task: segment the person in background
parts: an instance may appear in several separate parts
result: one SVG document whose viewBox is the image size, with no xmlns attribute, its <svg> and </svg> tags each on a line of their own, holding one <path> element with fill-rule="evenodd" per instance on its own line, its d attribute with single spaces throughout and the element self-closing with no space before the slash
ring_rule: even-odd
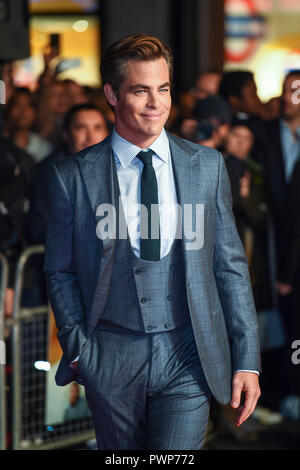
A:
<svg viewBox="0 0 300 470">
<path fill-rule="evenodd" d="M 297 90 L 293 86 L 294 82 L 300 79 L 300 70 L 294 70 L 287 74 L 284 80 L 280 104 L 280 118 L 269 122 L 265 123 L 264 130 L 265 134 L 264 157 L 263 163 L 266 171 L 268 190 L 270 205 L 275 225 L 276 237 L 278 253 L 280 254 L 285 245 L 282 239 L 282 229 L 286 214 L 286 200 L 290 183 L 296 163 L 300 157 L 300 99 L 293 100 L 293 96 Z"/>
<path fill-rule="evenodd" d="M 5 104 L 6 102 L 7 104 L 14 92 L 15 88 L 13 80 L 13 62 L 2 62 L 2 67 L 0 79 L 4 82 L 5 86 Z"/>
<path fill-rule="evenodd" d="M 28 232 L 31 243 L 44 243 L 51 195 L 48 190 L 49 175 L 53 166 L 59 161 L 75 153 L 104 140 L 108 134 L 108 129 L 106 120 L 101 110 L 93 104 L 89 103 L 75 105 L 68 112 L 65 117 L 63 128 L 63 144 L 44 160 L 37 168 L 37 175 L 34 186 L 31 199 L 30 209 L 28 217 Z"/>
<path fill-rule="evenodd" d="M 85 91 L 83 86 L 75 82 L 74 80 L 70 79 L 65 79 L 61 82 L 64 84 L 68 102 L 68 107 L 70 108 L 77 105 L 87 103 L 88 101 L 88 97 Z"/>
<path fill-rule="evenodd" d="M 177 135 L 192 141 L 196 128 L 196 122 L 197 118 L 194 115 L 194 111 L 197 101 L 216 95 L 218 92 L 219 85 L 222 75 L 217 69 L 210 69 L 207 71 L 202 73 L 197 77 L 195 87 L 189 90 L 184 90 L 177 94 L 173 100 L 169 118 L 166 124 L 166 128 Z M 209 146 L 214 147 L 212 141 Z"/>
<path fill-rule="evenodd" d="M 228 173 L 231 184 L 232 195 L 233 199 L 233 208 L 240 237 L 244 241 L 244 229 L 249 225 L 248 214 L 245 216 L 246 220 L 245 222 L 243 214 L 245 207 L 243 202 L 248 201 L 250 195 L 251 177 L 251 172 L 249 167 L 250 155 L 254 141 L 253 133 L 244 121 L 234 121 L 232 126 L 225 140 L 224 153 L 225 160 Z M 259 209 L 256 203 L 254 209 Z"/>
<path fill-rule="evenodd" d="M 113 111 L 108 104 L 106 100 L 103 88 L 96 88 L 98 89 L 93 89 L 89 91 L 89 101 L 97 106 L 103 113 L 105 117 L 109 130 L 110 132 L 113 128 L 113 127 L 115 120 L 115 116 Z"/>
<path fill-rule="evenodd" d="M 208 97 L 197 101 L 195 106 L 194 113 L 197 120 L 197 125 L 195 139 L 196 142 L 216 149 L 222 151 L 226 137 L 230 129 L 232 117 L 231 109 L 227 102 L 219 96 L 208 96 Z"/>
<path fill-rule="evenodd" d="M 281 100 L 280 96 L 277 96 L 272 98 L 264 104 L 268 112 L 268 118 L 269 120 L 278 119 L 280 116 L 280 104 Z"/>
<path fill-rule="evenodd" d="M 177 99 L 173 102 L 175 102 L 178 108 L 178 112 L 179 116 L 183 118 L 185 117 L 189 117 L 194 109 L 196 100 L 191 90 L 181 90 L 177 95 Z"/>
<path fill-rule="evenodd" d="M 264 180 L 263 167 L 252 159 L 252 152 L 254 141 L 254 136 L 250 126 L 244 121 L 234 121 L 225 141 L 224 153 L 226 166 L 231 184 L 233 203 L 233 211 L 236 219 L 236 223 L 241 240 L 246 244 L 247 229 L 251 229 L 253 234 L 253 241 L 251 249 L 245 251 L 250 254 L 249 259 L 250 274 L 252 274 L 252 285 L 256 302 L 256 309 L 259 310 L 270 308 L 270 289 L 269 282 L 265 281 L 270 278 L 268 271 L 267 256 L 268 250 L 266 249 L 267 241 L 267 204 Z"/>
<path fill-rule="evenodd" d="M 295 285 L 297 285 L 297 279 L 299 279 L 300 269 L 300 160 L 295 165 L 289 186 L 285 209 L 287 216 L 283 228 L 284 248 L 281 258 L 280 271 L 280 281 L 277 282 L 277 287 L 281 295 L 286 295 L 292 292 Z M 300 319 L 300 315 L 296 317 L 299 322 Z M 295 294 L 299 296 L 299 289 Z"/>
<path fill-rule="evenodd" d="M 286 228 L 291 219 L 290 211 L 294 202 L 289 202 L 290 185 L 293 180 L 293 174 L 300 157 L 300 111 L 299 88 L 295 87 L 300 78 L 300 69 L 290 71 L 284 79 L 280 103 L 280 118 L 266 123 L 265 128 L 265 135 L 264 158 L 263 162 L 267 179 L 267 185 L 270 208 L 274 222 L 276 247 L 278 260 L 283 260 L 286 252 Z M 297 276 L 293 278 L 293 290 L 289 282 L 283 282 L 286 273 L 281 273 L 284 264 L 278 263 L 277 277 L 280 307 L 288 335 L 288 345 L 292 344 L 293 340 L 300 337 L 300 333 L 297 318 L 299 317 L 300 305 L 297 293 L 300 288 L 300 282 Z M 291 371 L 292 377 L 295 374 Z"/>
<path fill-rule="evenodd" d="M 257 94 L 257 87 L 252 72 L 245 70 L 237 70 L 233 71 L 224 72 L 222 80 L 220 82 L 219 91 L 219 95 L 229 103 L 232 109 L 233 114 L 238 118 L 244 118 L 258 117 L 262 119 L 267 119 L 268 117 L 264 106 Z"/>
<path fill-rule="evenodd" d="M 260 99 L 257 93 L 257 87 L 254 78 L 253 73 L 247 70 L 236 70 L 234 71 L 229 71 L 224 73 L 219 88 L 219 95 L 230 104 L 232 112 L 234 118 L 240 120 L 246 120 L 250 125 L 255 138 L 253 150 L 253 157 L 257 162 L 261 164 L 264 158 L 265 132 L 265 121 L 270 117 L 267 109 Z"/>
<path fill-rule="evenodd" d="M 15 145 L 22 149 L 32 156 L 36 162 L 39 162 L 49 155 L 53 148 L 53 146 L 46 140 L 33 131 L 34 125 L 36 118 L 36 109 L 34 101 L 34 97 L 28 88 L 15 88 L 14 92 L 10 99 L 5 107 L 5 135 L 13 141 Z"/>
<path fill-rule="evenodd" d="M 62 128 L 64 117 L 69 107 L 68 96 L 63 82 L 57 80 L 53 80 L 48 86 L 44 86 L 38 89 L 36 93 L 37 101 L 37 116 L 35 128 L 36 132 L 43 138 L 50 142 L 55 147 L 61 144 L 62 140 Z"/>
<path fill-rule="evenodd" d="M 191 117 L 178 117 L 172 129 L 172 133 L 181 137 L 187 140 L 193 141 L 195 134 L 197 126 L 197 120 L 194 115 L 189 116 Z"/>
<path fill-rule="evenodd" d="M 253 293 L 260 327 L 263 369 L 264 373 L 261 379 L 262 396 L 261 405 L 257 407 L 253 416 L 257 421 L 265 425 L 278 424 L 283 418 L 278 411 L 280 401 L 284 395 L 282 384 L 287 381 L 287 368 L 284 362 L 283 352 L 284 340 L 283 325 L 277 321 L 279 316 L 278 309 L 274 310 L 277 306 L 276 291 L 270 263 L 270 255 L 274 259 L 275 253 L 270 254 L 274 248 L 270 239 L 270 232 L 265 177 L 263 166 L 257 163 L 252 157 L 254 137 L 250 124 L 243 120 L 241 121 L 235 120 L 227 137 L 225 144 L 225 160 L 228 173 L 231 184 L 233 201 L 233 209 L 239 234 L 245 246 L 248 259 Z M 270 341 L 268 329 L 265 325 L 265 317 L 272 315 L 272 329 L 277 330 Z M 280 371 L 274 368 L 274 361 L 278 364 Z"/>
<path fill-rule="evenodd" d="M 62 81 L 58 79 L 57 69 L 53 68 L 53 63 L 58 56 L 59 52 L 57 47 L 46 47 L 43 56 L 44 64 L 42 72 L 38 78 L 37 83 L 37 87 L 35 91 L 35 95 L 37 107 L 37 115 L 35 129 L 38 134 L 49 142 L 55 147 L 62 144 L 62 127 L 64 117 L 70 106 L 70 97 L 66 91 L 66 87 Z"/>
<path fill-rule="evenodd" d="M 218 93 L 220 82 L 222 78 L 222 73 L 217 69 L 213 69 L 213 68 L 199 74 L 196 80 L 195 86 L 193 90 L 193 93 L 197 101 L 206 98 L 210 96 L 217 95 Z"/>
<path fill-rule="evenodd" d="M 108 134 L 107 124 L 104 116 L 101 110 L 96 106 L 90 103 L 73 106 L 68 112 L 65 117 L 63 128 L 63 144 L 45 159 L 37 166 L 37 173 L 30 199 L 30 208 L 27 219 L 27 237 L 31 244 L 44 244 L 49 213 L 50 203 L 52 195 L 49 192 L 49 176 L 53 167 L 56 163 L 81 150 L 102 141 Z M 36 256 L 34 260 L 36 287 L 40 301 L 37 305 L 47 303 L 47 291 L 44 276 L 42 272 L 42 267 L 45 256 Z"/>
<path fill-rule="evenodd" d="M 291 346 L 294 340 L 300 337 L 299 315 L 300 307 L 300 301 L 298 293 L 300 289 L 300 280 L 298 275 L 292 275 L 292 282 L 290 267 L 293 262 L 297 263 L 296 257 L 291 262 L 291 256 L 287 254 L 287 250 L 296 246 L 290 237 L 292 236 L 287 228 L 290 224 L 293 228 L 295 223 L 291 217 L 299 217 L 295 210 L 296 204 L 296 197 L 291 199 L 290 192 L 294 194 L 295 181 L 294 174 L 300 155 L 300 110 L 299 89 L 296 82 L 300 80 L 300 69 L 289 71 L 284 79 L 280 101 L 280 114 L 279 118 L 265 122 L 263 128 L 262 152 L 260 161 L 263 165 L 268 199 L 268 203 L 274 226 L 277 267 L 276 273 L 279 309 L 286 333 L 284 368 L 287 372 L 287 380 L 281 381 L 283 389 L 281 395 L 282 399 L 278 407 L 283 413 L 291 407 L 295 408 L 294 399 L 296 395 L 300 408 L 300 394 L 299 373 L 291 360 Z M 274 358 L 271 358 L 270 363 L 274 365 Z M 289 268 L 285 263 L 289 263 Z"/>
<path fill-rule="evenodd" d="M 182 137 L 196 143 L 220 150 L 222 150 L 225 138 L 230 129 L 231 115 L 230 107 L 227 102 L 218 96 L 211 96 L 197 101 L 193 110 L 190 116 L 180 120 L 177 124 L 178 126 L 178 134 Z"/>
<path fill-rule="evenodd" d="M 300 160 L 298 160 L 294 167 L 288 188 L 285 206 L 285 218 L 282 231 L 282 247 L 277 285 L 277 289 L 281 296 L 281 300 L 290 298 L 290 302 L 283 305 L 288 306 L 292 310 L 283 311 L 283 315 L 287 312 L 289 316 L 288 360 L 291 354 L 290 352 L 294 341 L 298 341 L 300 337 Z M 300 384 L 299 365 L 289 360 L 290 383 L 289 394 L 282 400 L 281 407 L 282 412 L 290 418 L 295 419 L 299 419 L 300 403 Z M 297 414 L 295 407 L 299 410 Z M 290 311 L 294 314 L 289 314 Z"/>
<path fill-rule="evenodd" d="M 0 138 L 0 251 L 6 256 L 9 263 L 9 275 L 8 286 L 5 296 L 5 316 L 12 316 L 13 307 L 15 272 L 18 257 L 28 244 L 26 233 L 26 219 L 29 208 L 29 198 L 33 182 L 35 177 L 36 167 L 35 163 L 31 156 L 16 146 L 8 138 Z M 31 276 L 26 276 L 24 288 L 26 289 L 31 287 Z"/>
</svg>

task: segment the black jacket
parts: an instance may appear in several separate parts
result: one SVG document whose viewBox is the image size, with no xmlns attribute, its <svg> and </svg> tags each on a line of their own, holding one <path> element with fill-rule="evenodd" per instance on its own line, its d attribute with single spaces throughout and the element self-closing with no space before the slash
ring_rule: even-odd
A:
<svg viewBox="0 0 300 470">
<path fill-rule="evenodd" d="M 295 166 L 288 190 L 285 210 L 286 218 L 283 228 L 283 247 L 280 266 L 280 281 L 292 284 L 295 282 L 296 277 L 300 278 L 300 161 L 298 161 Z"/>
<path fill-rule="evenodd" d="M 26 224 L 26 220 L 29 208 L 29 200 L 33 182 L 35 177 L 35 163 L 32 157 L 22 150 L 17 147 L 8 139 L 0 139 L 0 250 L 8 259 L 10 266 L 10 276 L 9 283 L 11 287 L 13 283 L 15 264 L 19 255 L 28 243 L 25 230 Z"/>
</svg>

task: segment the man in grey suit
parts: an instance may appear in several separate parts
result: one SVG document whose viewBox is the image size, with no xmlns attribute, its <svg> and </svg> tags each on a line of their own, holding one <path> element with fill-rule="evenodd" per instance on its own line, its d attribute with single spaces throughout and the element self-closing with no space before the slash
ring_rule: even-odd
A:
<svg viewBox="0 0 300 470">
<path fill-rule="evenodd" d="M 172 55 L 170 49 L 155 37 L 139 34 L 123 38 L 109 48 L 103 56 L 101 71 L 107 101 L 115 112 L 115 129 L 106 140 L 82 151 L 55 165 L 51 180 L 52 205 L 47 235 L 45 265 L 50 303 L 54 313 L 63 354 L 56 376 L 57 385 L 63 385 L 77 379 L 84 385 L 95 428 L 99 449 L 200 449 L 203 444 L 208 418 L 211 393 L 221 405 L 228 403 L 238 409 L 237 426 L 241 425 L 253 412 L 260 393 L 258 379 L 260 360 L 256 315 L 250 284 L 247 263 L 232 213 L 230 186 L 222 155 L 216 151 L 173 136 L 163 129 L 171 108 Z M 241 392 L 245 392 L 245 401 L 241 406 Z"/>
</svg>

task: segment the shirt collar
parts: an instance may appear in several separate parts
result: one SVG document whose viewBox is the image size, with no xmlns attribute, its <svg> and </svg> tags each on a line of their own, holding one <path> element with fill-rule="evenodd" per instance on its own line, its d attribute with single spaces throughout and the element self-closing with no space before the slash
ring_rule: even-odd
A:
<svg viewBox="0 0 300 470">
<path fill-rule="evenodd" d="M 292 132 L 289 126 L 285 120 L 281 118 L 280 120 L 280 124 L 282 132 L 289 133 L 291 136 L 292 134 Z M 299 139 L 300 137 L 300 126 L 298 126 L 296 130 L 296 134 Z"/>
<path fill-rule="evenodd" d="M 128 141 L 120 136 L 114 127 L 112 133 L 111 140 L 111 144 L 114 152 L 123 167 L 129 166 L 137 155 L 141 150 L 145 150 Z M 153 143 L 149 147 L 155 154 L 158 157 L 166 163 L 168 163 L 169 159 L 169 141 L 165 129 L 163 128 L 161 133 Z"/>
</svg>

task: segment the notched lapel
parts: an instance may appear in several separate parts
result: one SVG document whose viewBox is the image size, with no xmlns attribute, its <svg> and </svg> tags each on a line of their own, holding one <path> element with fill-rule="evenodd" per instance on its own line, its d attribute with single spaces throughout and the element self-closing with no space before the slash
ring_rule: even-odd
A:
<svg viewBox="0 0 300 470">
<path fill-rule="evenodd" d="M 205 192 L 206 182 L 201 180 L 201 160 L 199 157 L 200 148 L 196 149 L 182 141 L 169 135 L 170 148 L 177 195 L 177 201 L 181 208 L 182 216 L 182 225 L 178 227 L 180 235 L 182 234 L 185 250 L 184 249 L 187 266 L 190 259 L 189 253 L 198 256 L 199 250 L 192 250 L 190 245 L 194 243 L 193 238 L 197 227 L 196 218 L 196 214 L 202 214 L 203 207 L 197 207 L 197 205 L 205 204 Z M 192 209 L 191 215 L 192 219 L 189 218 L 189 209 Z M 203 245 L 200 240 L 199 249 Z M 187 219 L 183 216 L 186 211 Z M 186 227 L 183 226 L 186 222 Z"/>
<path fill-rule="evenodd" d="M 199 150 L 195 149 L 184 142 L 175 138 L 170 134 L 168 134 L 175 181 L 177 194 L 178 203 L 182 207 L 186 204 L 199 203 L 197 187 L 200 183 L 198 179 L 199 171 L 198 167 L 200 166 L 199 157 Z"/>
<path fill-rule="evenodd" d="M 110 139 L 106 139 L 102 143 L 93 147 L 88 154 L 78 160 L 83 182 L 86 190 L 96 223 L 102 218 L 96 215 L 99 205 L 104 204 L 113 204 L 112 168 L 112 157 L 113 159 L 112 149 L 110 143 Z"/>
</svg>

